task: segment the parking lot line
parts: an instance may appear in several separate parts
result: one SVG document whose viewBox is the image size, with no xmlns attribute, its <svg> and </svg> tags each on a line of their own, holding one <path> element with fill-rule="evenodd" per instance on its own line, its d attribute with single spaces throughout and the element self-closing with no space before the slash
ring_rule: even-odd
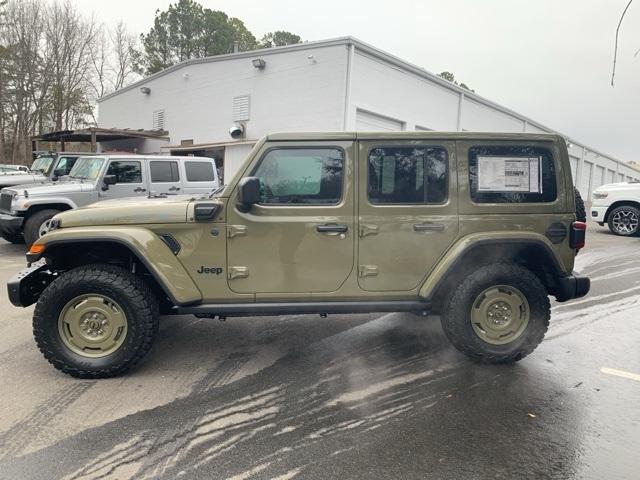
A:
<svg viewBox="0 0 640 480">
<path fill-rule="evenodd" d="M 620 370 L 605 367 L 601 367 L 601 372 L 607 374 L 629 379 L 634 380 L 640 382 L 640 374 L 637 374 Z"/>
</svg>

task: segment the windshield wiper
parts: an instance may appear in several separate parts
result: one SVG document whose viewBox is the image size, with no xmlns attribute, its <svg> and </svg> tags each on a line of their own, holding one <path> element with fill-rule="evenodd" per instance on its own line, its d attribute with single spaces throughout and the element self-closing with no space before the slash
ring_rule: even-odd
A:
<svg viewBox="0 0 640 480">
<path fill-rule="evenodd" d="M 223 191 L 226 186 L 227 185 L 222 185 L 217 188 L 213 190 L 209 196 L 209 198 L 211 198 L 215 195 Z"/>
</svg>

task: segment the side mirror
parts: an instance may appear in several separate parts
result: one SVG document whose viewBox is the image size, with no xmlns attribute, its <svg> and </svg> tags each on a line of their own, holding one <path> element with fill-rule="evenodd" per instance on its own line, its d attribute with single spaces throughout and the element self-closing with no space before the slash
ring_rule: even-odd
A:
<svg viewBox="0 0 640 480">
<path fill-rule="evenodd" d="M 56 181 L 59 180 L 59 177 L 66 175 L 66 171 L 63 169 L 57 169 L 53 171 L 52 181 Z"/>
<path fill-rule="evenodd" d="M 108 190 L 110 185 L 114 185 L 117 183 L 117 179 L 115 175 L 105 175 L 103 179 L 103 191 Z"/>
<path fill-rule="evenodd" d="M 261 199 L 260 190 L 260 180 L 256 177 L 246 177 L 241 179 L 238 185 L 238 198 L 237 209 L 244 213 L 248 212 L 253 204 L 259 203 Z"/>
</svg>

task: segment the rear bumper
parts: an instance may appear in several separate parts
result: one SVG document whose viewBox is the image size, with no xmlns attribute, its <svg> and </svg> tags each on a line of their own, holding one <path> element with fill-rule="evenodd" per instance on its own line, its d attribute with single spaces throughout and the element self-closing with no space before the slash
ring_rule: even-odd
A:
<svg viewBox="0 0 640 480">
<path fill-rule="evenodd" d="M 590 278 L 573 274 L 568 276 L 559 278 L 557 292 L 555 292 L 555 297 L 558 302 L 563 302 L 568 300 L 585 296 L 590 290 Z"/>
<path fill-rule="evenodd" d="M 5 234 L 11 235 L 18 234 L 22 231 L 22 226 L 24 221 L 24 217 L 15 216 L 7 214 L 0 214 L 0 233 Z"/>
</svg>

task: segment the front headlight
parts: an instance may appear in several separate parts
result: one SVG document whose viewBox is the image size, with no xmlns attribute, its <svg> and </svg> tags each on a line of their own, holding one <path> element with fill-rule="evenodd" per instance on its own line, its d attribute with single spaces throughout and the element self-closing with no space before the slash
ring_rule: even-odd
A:
<svg viewBox="0 0 640 480">
<path fill-rule="evenodd" d="M 605 192 L 594 192 L 593 195 L 593 199 L 603 199 L 607 197 L 609 193 Z"/>
</svg>

